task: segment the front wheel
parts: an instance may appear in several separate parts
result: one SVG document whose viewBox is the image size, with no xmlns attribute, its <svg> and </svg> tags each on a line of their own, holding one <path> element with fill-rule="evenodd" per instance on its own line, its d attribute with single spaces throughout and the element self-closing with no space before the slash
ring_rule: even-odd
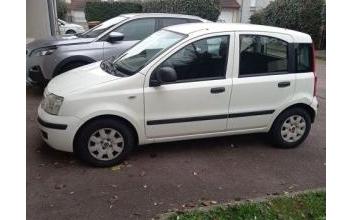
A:
<svg viewBox="0 0 352 220">
<path fill-rule="evenodd" d="M 114 119 L 108 118 L 104 118 L 93 121 L 84 126 L 79 133 L 76 141 L 74 150 L 75 154 L 77 154 L 79 158 L 86 162 L 95 166 L 104 167 L 111 166 L 119 163 L 123 161 L 135 145 L 135 138 L 131 129 L 129 126 L 122 122 Z"/>
<path fill-rule="evenodd" d="M 311 128 L 311 119 L 307 111 L 301 108 L 293 108 L 287 110 L 280 114 L 273 124 L 270 134 L 274 146 L 281 148 L 292 148 L 297 146 L 305 140 Z"/>
</svg>

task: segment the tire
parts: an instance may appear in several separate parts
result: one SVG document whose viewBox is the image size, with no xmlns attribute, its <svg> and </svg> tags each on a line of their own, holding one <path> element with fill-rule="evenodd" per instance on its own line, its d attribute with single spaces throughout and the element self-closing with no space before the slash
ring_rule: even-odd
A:
<svg viewBox="0 0 352 220">
<path fill-rule="evenodd" d="M 136 139 L 134 136 L 133 130 L 127 124 L 122 121 L 110 118 L 104 118 L 102 119 L 98 119 L 90 122 L 82 128 L 79 132 L 74 145 L 74 153 L 82 160 L 94 166 L 101 167 L 107 167 L 115 165 L 121 163 L 131 151 L 136 144 Z M 111 137 L 104 137 L 100 134 L 103 130 L 106 135 Z M 116 131 L 113 140 L 113 133 L 109 133 L 109 129 L 111 131 Z M 121 142 L 121 137 L 123 142 L 123 143 L 116 141 L 119 139 Z M 120 149 L 120 152 L 116 151 L 116 149 Z M 114 144 L 114 139 L 116 144 Z M 110 157 L 113 156 L 114 158 Z"/>
<path fill-rule="evenodd" d="M 295 147 L 302 143 L 306 138 L 310 131 L 311 127 L 311 120 L 310 116 L 306 110 L 302 108 L 292 108 L 285 111 L 279 115 L 272 126 L 270 133 L 271 142 L 275 147 L 282 148 L 286 149 Z"/>
<path fill-rule="evenodd" d="M 64 33 L 67 34 L 76 34 L 76 31 L 72 30 L 68 30 Z"/>
<path fill-rule="evenodd" d="M 82 61 L 74 61 L 76 62 L 71 62 L 64 65 L 58 72 L 55 76 L 59 75 L 60 74 L 76 68 L 89 64 L 89 63 Z"/>
</svg>

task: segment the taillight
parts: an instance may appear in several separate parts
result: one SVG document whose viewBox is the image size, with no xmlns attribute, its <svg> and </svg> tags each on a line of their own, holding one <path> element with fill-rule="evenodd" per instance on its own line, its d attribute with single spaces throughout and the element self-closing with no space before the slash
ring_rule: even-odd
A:
<svg viewBox="0 0 352 220">
<path fill-rule="evenodd" d="M 317 94 L 317 76 L 316 72 L 315 59 L 315 52 L 314 43 L 312 43 L 312 68 L 314 76 L 314 86 L 313 95 L 316 96 Z"/>
</svg>

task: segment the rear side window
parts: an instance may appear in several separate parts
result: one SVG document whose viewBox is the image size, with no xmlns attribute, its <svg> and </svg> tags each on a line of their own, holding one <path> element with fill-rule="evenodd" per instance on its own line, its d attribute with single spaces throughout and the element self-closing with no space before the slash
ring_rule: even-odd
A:
<svg viewBox="0 0 352 220">
<path fill-rule="evenodd" d="M 187 19 L 188 21 L 188 23 L 201 23 L 201 21 L 200 20 L 192 19 Z"/>
<path fill-rule="evenodd" d="M 240 68 L 239 75 L 244 77 L 254 75 L 266 75 L 274 74 L 280 72 L 288 72 L 288 43 L 282 40 L 272 37 L 256 35 L 240 35 Z"/>
<path fill-rule="evenodd" d="M 301 72 L 312 72 L 313 70 L 313 58 L 312 45 L 310 44 L 298 44 L 297 48 L 296 49 L 296 72 L 300 73 Z"/>
<path fill-rule="evenodd" d="M 180 24 L 187 23 L 187 20 L 186 19 L 174 18 L 161 18 L 160 20 L 161 24 L 161 28 L 174 25 Z"/>
<path fill-rule="evenodd" d="M 124 41 L 128 41 L 141 40 L 147 37 L 153 33 L 154 33 L 155 29 L 155 19 L 153 18 L 149 18 L 147 19 L 139 19 L 131 21 L 126 23 L 114 30 L 115 31 L 119 32 L 124 34 Z"/>
</svg>

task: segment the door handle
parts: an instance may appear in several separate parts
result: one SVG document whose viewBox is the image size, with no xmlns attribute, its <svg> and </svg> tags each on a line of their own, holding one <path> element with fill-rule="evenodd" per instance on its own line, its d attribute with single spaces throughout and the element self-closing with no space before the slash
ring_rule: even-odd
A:
<svg viewBox="0 0 352 220">
<path fill-rule="evenodd" d="M 215 88 L 211 88 L 210 92 L 214 94 L 221 93 L 225 91 L 225 87 L 217 87 Z"/>
<path fill-rule="evenodd" d="M 290 86 L 290 82 L 288 81 L 284 81 L 286 82 L 280 82 L 278 83 L 278 87 L 281 88 Z"/>
</svg>

